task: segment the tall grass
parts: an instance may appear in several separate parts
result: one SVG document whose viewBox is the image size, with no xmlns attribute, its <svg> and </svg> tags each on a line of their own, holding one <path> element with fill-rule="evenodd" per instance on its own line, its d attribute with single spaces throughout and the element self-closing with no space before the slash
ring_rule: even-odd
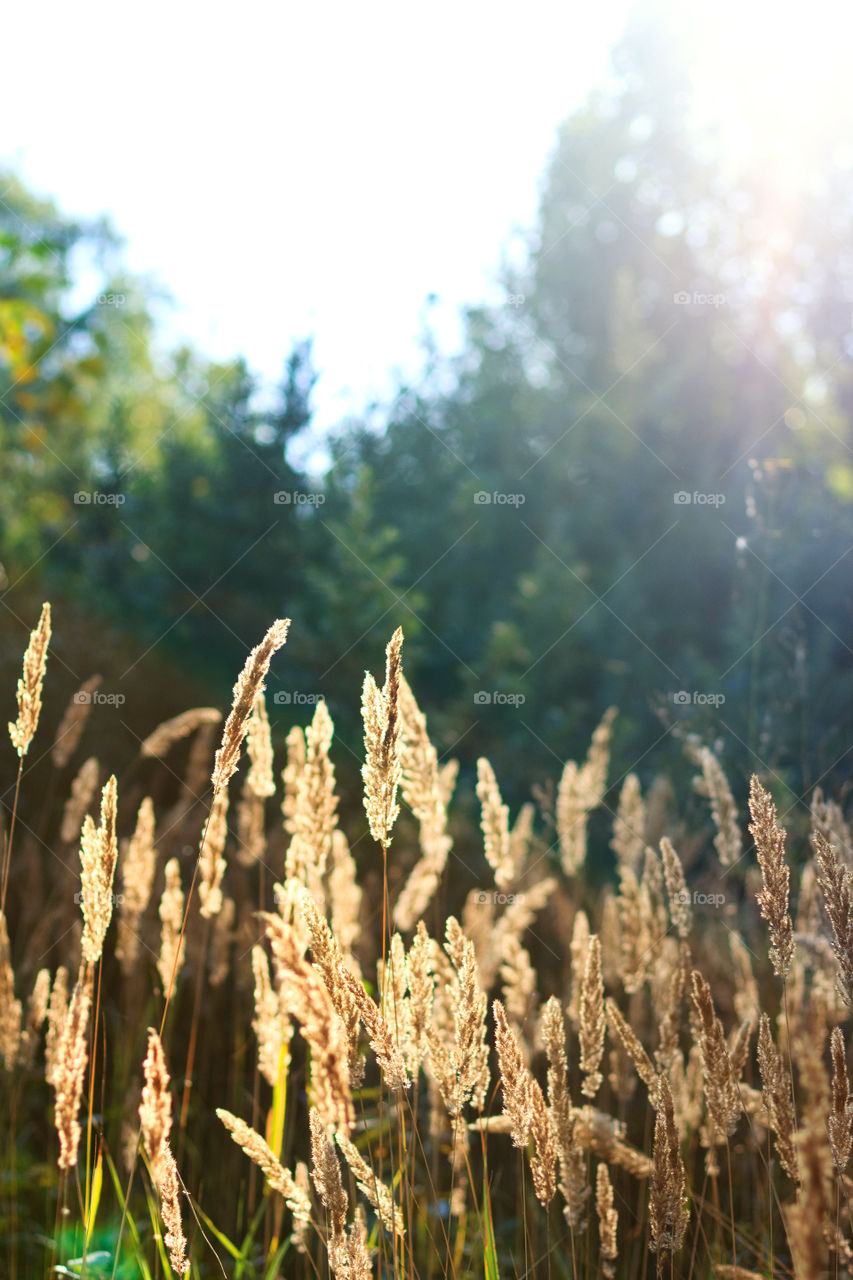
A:
<svg viewBox="0 0 853 1280">
<path fill-rule="evenodd" d="M 853 964 L 853 840 L 841 807 L 816 791 L 804 835 L 801 810 L 782 814 L 773 800 L 774 778 L 755 778 L 741 808 L 711 750 L 690 745 L 709 807 L 707 828 L 690 832 L 662 784 L 644 794 L 634 773 L 608 782 L 610 744 L 619 719 L 608 709 L 583 761 L 566 763 L 552 788 L 511 818 L 488 760 L 479 761 L 476 790 L 481 816 L 480 884 L 458 860 L 468 835 L 455 817 L 456 762 L 440 761 L 402 667 L 402 632 L 388 643 L 384 685 L 365 677 L 364 817 L 350 845 L 340 825 L 332 719 L 321 701 L 308 728 L 291 728 L 277 775 L 262 684 L 289 625 L 278 621 L 248 658 L 216 751 L 217 712 L 204 707 L 151 730 L 132 773 L 104 782 L 98 761 L 75 762 L 82 716 L 62 717 L 65 750 L 53 743 L 54 794 L 69 796 L 62 811 L 34 822 L 24 757 L 36 733 L 50 629 L 47 610 L 28 647 L 11 738 L 21 760 L 3 851 L 0 926 L 0 1054 L 3 1060 L 1 1266 L 5 1275 L 316 1277 L 446 1280 L 468 1277 L 842 1277 L 850 1275 L 852 1122 L 848 1046 Z M 595 889 L 588 875 L 590 817 L 611 822 L 612 883 Z"/>
</svg>

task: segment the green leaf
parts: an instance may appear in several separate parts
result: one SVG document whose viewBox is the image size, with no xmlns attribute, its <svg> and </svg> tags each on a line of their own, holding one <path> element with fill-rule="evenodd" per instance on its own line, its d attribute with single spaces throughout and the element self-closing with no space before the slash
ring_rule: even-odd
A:
<svg viewBox="0 0 853 1280">
<path fill-rule="evenodd" d="M 484 1255 L 484 1264 L 485 1280 L 500 1280 L 499 1273 L 492 1211 L 488 1181 L 488 1170 L 484 1167 L 483 1184 L 483 1207 L 482 1214 L 485 1246 Z"/>
</svg>

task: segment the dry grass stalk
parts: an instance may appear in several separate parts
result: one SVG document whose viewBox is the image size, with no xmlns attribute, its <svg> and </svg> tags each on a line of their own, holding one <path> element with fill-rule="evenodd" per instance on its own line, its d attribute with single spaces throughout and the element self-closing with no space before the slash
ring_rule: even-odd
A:
<svg viewBox="0 0 853 1280">
<path fill-rule="evenodd" d="M 607 773 L 609 766 L 613 723 L 617 714 L 617 707 L 611 706 L 605 712 L 599 724 L 593 732 L 589 749 L 582 768 L 585 780 L 584 788 L 588 799 L 588 808 L 592 810 L 602 803 L 606 791 Z"/>
<path fill-rule="evenodd" d="M 798 1130 L 796 1137 L 798 1164 L 801 1171 L 801 1184 L 796 1203 L 787 1207 L 784 1211 L 796 1280 L 813 1280 L 817 1277 L 828 1276 L 829 1253 L 828 1242 L 835 1237 L 835 1230 L 829 1162 L 825 1160 L 825 1138 L 815 1125 L 805 1125 Z"/>
<path fill-rule="evenodd" d="M 379 1008 L 366 991 L 362 982 L 344 963 L 340 963 L 338 971 L 338 977 L 345 990 L 349 992 L 357 1008 L 386 1084 L 393 1091 L 401 1091 L 409 1087 L 410 1082 L 406 1066 L 388 1023 Z"/>
<path fill-rule="evenodd" d="M 394 1041 L 401 1053 L 407 1058 L 410 1035 L 410 1006 L 407 994 L 406 967 L 406 951 L 401 935 L 395 931 L 390 942 L 387 963 L 380 959 L 377 965 L 381 995 L 380 1006 L 383 1011 L 393 1035 Z"/>
<path fill-rule="evenodd" d="M 263 687 L 259 688 L 256 694 L 251 714 L 247 724 L 247 749 L 250 761 L 250 767 L 245 780 L 245 788 L 260 799 L 264 799 L 275 794 L 275 784 L 273 771 L 274 761 L 270 727 Z"/>
<path fill-rule="evenodd" d="M 281 774 L 283 786 L 283 796 L 281 806 L 284 827 L 287 832 L 293 833 L 293 820 L 296 804 L 298 781 L 305 764 L 306 756 L 305 734 L 300 726 L 292 726 L 288 733 L 285 741 L 286 749 L 286 764 Z"/>
<path fill-rule="evenodd" d="M 203 918 L 211 918 L 219 914 L 222 907 L 223 897 L 221 886 L 226 867 L 226 863 L 223 854 L 227 837 L 227 816 L 229 805 L 229 792 L 226 788 L 214 795 L 199 854 L 199 891 L 200 913 Z"/>
<path fill-rule="evenodd" d="M 610 707 L 593 734 L 586 760 L 581 767 L 572 761 L 566 762 L 557 790 L 555 817 L 562 864 L 567 875 L 576 875 L 586 858 L 588 814 L 602 802 L 606 788 L 606 776 L 609 763 L 613 721 L 617 709 Z"/>
<path fill-rule="evenodd" d="M 102 676 L 93 674 L 73 696 L 67 706 L 56 732 L 51 754 L 52 762 L 56 768 L 63 769 L 78 745 L 91 710 L 93 693 L 100 687 Z"/>
<path fill-rule="evenodd" d="M 84 923 L 82 946 L 84 960 L 89 964 L 96 964 L 101 957 L 105 937 L 113 912 L 113 882 L 117 857 L 116 821 L 117 787 L 115 776 L 111 776 L 102 791 L 100 821 L 98 828 L 88 814 L 84 820 L 81 836 L 80 858 L 81 864 L 81 898 Z"/>
<path fill-rule="evenodd" d="M 39 1033 L 47 1015 L 51 983 L 49 970 L 41 969 L 37 973 L 31 994 L 28 1000 L 27 1013 L 20 1040 L 19 1063 L 24 1069 L 31 1069 L 34 1064 Z"/>
<path fill-rule="evenodd" d="M 233 927 L 236 913 L 236 906 L 233 898 L 224 896 L 220 910 L 215 918 L 211 933 L 208 966 L 210 986 L 216 988 L 224 983 L 230 972 L 230 950 L 234 935 Z"/>
<path fill-rule="evenodd" d="M 505 962 L 501 965 L 500 974 L 506 1007 L 509 1017 L 523 1035 L 529 1017 L 533 1014 L 536 1000 L 537 975 L 528 952 L 516 938 L 509 938 L 507 945 Z"/>
<path fill-rule="evenodd" d="M 646 1155 L 625 1141 L 625 1124 L 612 1116 L 589 1105 L 572 1110 L 575 1144 L 580 1151 L 591 1152 L 610 1165 L 618 1166 L 638 1178 L 649 1177 L 654 1163 Z"/>
<path fill-rule="evenodd" d="M 853 867 L 853 833 L 848 822 L 844 819 L 842 809 L 836 801 L 824 797 L 822 790 L 818 786 L 813 793 L 811 811 L 813 828 L 822 835 L 827 842 L 838 850 L 846 866 Z"/>
<path fill-rule="evenodd" d="M 601 1084 L 603 1078 L 599 1069 L 603 1055 L 606 1024 L 604 1008 L 604 987 L 601 969 L 601 947 L 597 935 L 593 934 L 590 938 L 588 947 L 580 1000 L 580 1023 L 579 1028 L 580 1064 L 585 1076 L 582 1086 L 582 1094 L 593 1099 Z"/>
<path fill-rule="evenodd" d="M 574 761 L 567 761 L 564 767 L 558 787 L 555 813 L 561 860 L 564 872 L 570 876 L 576 875 L 585 861 L 587 849 L 587 833 L 588 811 L 583 770 Z"/>
<path fill-rule="evenodd" d="M 51 637 L 51 614 L 49 602 L 42 605 L 40 618 L 36 628 L 31 632 L 29 642 L 23 658 L 23 674 L 17 685 L 18 716 L 15 722 L 8 725 L 11 741 L 21 759 L 27 754 L 38 725 L 41 708 L 42 689 L 46 667 L 48 645 Z"/>
<path fill-rule="evenodd" d="M 702 1054 L 704 1088 L 710 1124 L 707 1145 L 712 1147 L 733 1133 L 742 1108 L 738 1088 L 722 1026 L 716 1015 L 709 985 L 698 971 L 692 972 L 692 997 L 699 1020 L 697 1037 Z"/>
<path fill-rule="evenodd" d="M 171 982 L 176 981 L 183 964 L 185 952 L 185 939 L 181 938 L 185 897 L 181 885 L 180 865 L 176 857 L 167 862 L 164 870 L 165 884 L 159 907 L 159 914 L 161 922 L 161 935 L 160 950 L 157 965 L 164 993 L 168 993 Z"/>
<path fill-rule="evenodd" d="M 215 1113 L 231 1135 L 234 1141 L 261 1170 L 268 1185 L 282 1196 L 293 1217 L 293 1236 L 297 1251 L 306 1253 L 305 1234 L 312 1224 L 311 1202 L 306 1190 L 287 1169 L 283 1167 L 262 1136 L 242 1120 L 225 1109 L 217 1108 Z"/>
<path fill-rule="evenodd" d="M 843 1174 L 849 1161 L 853 1144 L 853 1132 L 850 1127 L 853 1122 L 853 1100 L 850 1095 L 850 1087 L 843 1033 L 840 1027 L 836 1026 L 831 1033 L 831 1047 L 833 1067 L 832 1092 L 832 1108 L 827 1119 L 827 1130 L 834 1163 L 838 1174 Z"/>
<path fill-rule="evenodd" d="M 271 982 L 267 955 L 261 946 L 254 946 L 251 955 L 254 978 L 254 1012 L 253 1027 L 258 1043 L 258 1066 L 261 1073 L 271 1086 L 275 1086 L 280 1077 L 285 1075 L 290 1062 L 290 1042 L 292 1035 L 292 1024 Z"/>
<path fill-rule="evenodd" d="M 216 794 L 226 786 L 236 770 L 247 726 L 258 692 L 262 690 L 273 654 L 285 643 L 290 625 L 290 619 L 278 619 L 271 626 L 261 642 L 251 651 L 234 686 L 232 707 L 224 727 L 222 742 L 216 754 L 211 780 Z"/>
<path fill-rule="evenodd" d="M 653 941 L 653 957 L 656 966 L 660 947 L 669 932 L 669 921 L 667 909 L 667 894 L 663 864 L 655 849 L 648 846 L 645 851 L 641 889 L 641 900 L 648 904 L 643 908 L 649 913 L 647 926 Z"/>
<path fill-rule="evenodd" d="M 332 831 L 331 852 L 331 867 L 327 876 L 328 895 L 331 915 L 331 929 L 344 955 L 350 955 L 353 943 L 359 934 L 362 891 L 357 882 L 357 868 L 346 837 L 338 826 Z"/>
<path fill-rule="evenodd" d="M 654 913 L 646 885 L 638 881 L 634 873 L 626 866 L 619 871 L 620 885 L 617 903 L 622 951 L 622 977 L 626 992 L 632 994 L 640 989 L 647 977 L 654 953 L 654 946 L 658 938 L 654 931 Z"/>
<path fill-rule="evenodd" d="M 734 1004 L 737 1015 L 741 1020 L 750 1017 L 754 1022 L 758 1017 L 760 1009 L 760 997 L 752 966 L 750 953 L 739 933 L 729 930 L 729 942 L 732 959 L 737 973 L 737 980 L 733 982 L 734 988 Z"/>
<path fill-rule="evenodd" d="M 733 1265 L 717 1264 L 714 1269 L 714 1274 L 715 1280 L 765 1280 L 759 1273 L 739 1266 Z"/>
<path fill-rule="evenodd" d="M 60 839 L 64 842 L 69 843 L 76 840 L 79 836 L 84 816 L 89 808 L 97 788 L 99 776 L 99 764 L 96 758 L 90 757 L 81 766 L 72 782 L 70 794 L 64 807 L 60 830 Z"/>
<path fill-rule="evenodd" d="M 305 757 L 295 784 L 294 802 L 290 816 L 291 841 L 286 856 L 286 875 L 305 884 L 314 897 L 318 907 L 323 908 L 322 878 L 325 873 L 337 824 L 336 814 L 338 801 L 335 790 L 335 773 L 329 754 L 334 730 L 333 723 L 324 700 L 317 704 L 311 723 L 305 731 Z"/>
<path fill-rule="evenodd" d="M 419 746 L 406 737 L 406 700 L 401 696 L 402 732 L 402 765 L 401 792 L 420 823 L 419 839 L 422 856 L 413 868 L 394 906 L 394 920 L 397 928 L 409 930 L 423 914 L 433 897 L 440 882 L 453 841 L 447 831 L 447 809 L 454 790 L 458 771 L 458 762 L 452 759 L 439 767 L 436 756 L 433 770 L 431 761 L 419 776 L 416 791 L 413 779 L 415 765 L 406 762 L 417 755 L 423 765 L 423 753 L 427 750 L 435 757 L 435 752 L 428 740 Z M 401 695 L 406 683 L 401 681 Z"/>
<path fill-rule="evenodd" d="M 480 984 L 477 962 L 473 944 L 463 933 L 456 919 L 452 916 L 447 920 L 445 949 L 453 965 L 455 974 L 450 993 L 454 1023 L 453 1047 L 450 1053 L 453 1084 L 450 1098 L 445 1100 L 450 1116 L 458 1116 L 468 1101 L 478 1111 L 482 1110 L 489 1082 L 488 1049 L 486 1042 L 486 996 Z M 435 1054 L 435 1035 L 430 1041 L 430 1054 Z"/>
<path fill-rule="evenodd" d="M 293 1216 L 293 1228 L 291 1239 L 298 1252 L 302 1254 L 307 1254 L 310 1228 L 312 1224 L 310 1218 L 306 1222 L 303 1212 L 303 1207 L 307 1206 L 309 1216 L 311 1211 L 310 1190 L 310 1177 L 307 1164 L 300 1160 L 295 1165 L 293 1178 L 297 1195 L 287 1202 Z"/>
<path fill-rule="evenodd" d="M 547 877 L 526 887 L 523 892 L 513 895 L 513 899 L 493 925 L 483 906 L 478 905 L 477 910 L 484 920 L 480 938 L 481 947 L 477 954 L 483 988 L 490 987 L 502 961 L 515 941 L 519 941 L 533 922 L 537 913 L 546 905 L 556 889 L 557 883 L 553 877 Z M 474 892 L 474 900 L 478 900 L 482 896 Z"/>
<path fill-rule="evenodd" d="M 336 1134 L 336 1141 L 361 1191 L 376 1211 L 380 1221 L 386 1230 L 402 1238 L 406 1233 L 402 1212 L 394 1203 L 393 1197 L 387 1186 L 378 1179 L 374 1171 L 348 1137 L 343 1134 Z"/>
<path fill-rule="evenodd" d="M 172 1125 L 170 1079 L 165 1062 L 165 1056 L 159 1036 L 154 1029 L 149 1028 L 147 1055 L 143 1063 L 144 1085 L 142 1089 L 139 1113 L 143 1143 L 150 1162 L 155 1167 L 169 1141 L 169 1137 Z"/>
<path fill-rule="evenodd" d="M 742 839 L 736 806 L 727 780 L 718 760 L 710 748 L 703 746 L 690 754 L 702 770 L 702 776 L 694 783 L 696 790 L 708 798 L 710 802 L 713 821 L 717 830 L 714 843 L 721 864 L 725 867 L 733 866 L 742 856 Z"/>
<path fill-rule="evenodd" d="M 590 928 L 588 916 L 583 910 L 577 910 L 574 916 L 570 946 L 571 972 L 572 983 L 568 1014 L 573 1026 L 577 1029 L 579 1025 L 581 996 L 590 936 Z"/>
<path fill-rule="evenodd" d="M 649 1209 L 651 1238 L 650 1249 L 657 1253 L 676 1253 L 682 1246 L 689 1218 L 685 1195 L 686 1177 L 680 1151 L 679 1135 L 676 1127 L 672 1097 L 668 1082 L 665 1077 L 661 1079 L 660 1102 L 656 1114 L 654 1146 L 654 1166 L 651 1180 Z"/>
<path fill-rule="evenodd" d="M 145 1081 L 139 1112 L 143 1144 L 161 1203 L 161 1216 L 166 1232 L 164 1242 L 169 1252 L 171 1266 L 180 1276 L 190 1270 L 180 1212 L 180 1182 L 175 1161 L 169 1145 L 169 1135 L 172 1125 L 170 1082 L 162 1046 L 157 1032 L 149 1027 L 148 1052 L 143 1064 Z"/>
<path fill-rule="evenodd" d="M 639 1076 L 647 1086 L 652 1105 L 657 1105 L 660 1082 L 659 1074 L 635 1033 L 613 1000 L 609 998 L 606 1002 L 607 1019 L 613 1032 L 618 1036 L 619 1040 L 633 1063 Z"/>
<path fill-rule="evenodd" d="M 508 1025 L 505 1009 L 500 1001 L 495 1000 L 492 1007 L 495 1026 L 495 1040 L 501 1079 L 504 1113 L 509 1119 L 513 1144 L 522 1150 L 526 1148 L 530 1139 L 532 1120 L 532 1109 L 530 1089 L 531 1077 L 517 1038 Z"/>
<path fill-rule="evenodd" d="M 300 1026 L 301 1033 L 311 1050 L 311 1100 L 323 1123 L 337 1132 L 350 1133 L 355 1120 L 348 1066 L 350 1050 L 349 1039 L 323 980 L 304 956 L 295 927 L 272 913 L 262 913 L 260 917 L 265 925 L 272 949 L 280 1001 Z"/>
<path fill-rule="evenodd" d="M 600 1249 L 603 1276 L 611 1278 L 615 1275 L 615 1262 L 618 1256 L 617 1234 L 618 1222 L 618 1215 L 614 1205 L 614 1195 L 607 1165 L 601 1162 L 597 1167 L 596 1188 L 596 1208 L 599 1225 Z"/>
<path fill-rule="evenodd" d="M 838 851 L 820 832 L 815 832 L 812 837 L 818 878 L 833 931 L 833 947 L 839 968 L 838 992 L 847 1005 L 853 1004 L 853 911 L 851 907 L 851 888 L 853 877 L 842 861 Z"/>
<path fill-rule="evenodd" d="M 340 1280 L 372 1280 L 373 1274 L 366 1222 L 361 1206 L 356 1206 L 350 1232 L 344 1246 L 330 1255 L 331 1265 Z"/>
<path fill-rule="evenodd" d="M 681 862 L 671 842 L 667 837 L 663 837 L 660 844 L 672 923 L 679 937 L 686 940 L 691 928 L 690 895 L 687 887 Z"/>
<path fill-rule="evenodd" d="M 81 1130 L 78 1118 L 88 1057 L 87 1031 L 91 1004 L 92 972 L 89 968 L 79 974 L 56 1041 L 50 1082 L 55 1092 L 55 1123 L 60 1143 L 59 1170 L 68 1170 L 76 1166 Z"/>
<path fill-rule="evenodd" d="M 557 1147 L 551 1117 L 539 1084 L 531 1078 L 530 1092 L 532 1113 L 531 1134 L 533 1140 L 535 1155 L 531 1157 L 531 1172 L 534 1188 L 534 1193 L 541 1204 L 547 1208 L 556 1192 Z"/>
<path fill-rule="evenodd" d="M 561 1150 L 567 1150 L 571 1140 L 571 1100 L 569 1095 L 566 1047 L 566 1026 L 565 1017 L 559 1000 L 552 995 L 543 1007 L 540 1022 L 540 1035 L 549 1063 L 547 1079 L 548 1098 L 554 1120 L 556 1134 Z"/>
<path fill-rule="evenodd" d="M 607 987 L 617 987 L 622 979 L 622 931 L 619 915 L 619 901 L 609 883 L 601 895 L 601 910 L 599 910 L 598 936 L 601 940 L 601 971 Z"/>
<path fill-rule="evenodd" d="M 776 974 L 784 979 L 790 971 L 794 953 L 793 927 L 789 911 L 789 871 L 785 858 L 785 833 L 778 822 L 775 806 L 769 794 L 753 774 L 750 785 L 750 809 L 752 820 L 749 829 L 754 838 L 763 881 L 763 888 L 756 896 L 762 914 L 767 921 L 771 939 L 770 956 Z"/>
<path fill-rule="evenodd" d="M 559 1168 L 559 1189 L 565 1201 L 564 1214 L 572 1229 L 579 1232 L 585 1229 L 585 1209 L 589 1194 L 586 1163 L 583 1150 L 576 1140 L 576 1114 L 573 1109 L 569 1092 L 566 1047 L 566 1022 L 560 1003 L 555 997 L 550 997 L 543 1008 L 541 1023 L 541 1035 L 548 1059 L 547 1089 L 551 1122 Z"/>
<path fill-rule="evenodd" d="M 806 1125 L 815 1129 L 824 1145 L 827 1165 L 832 1163 L 826 1131 L 826 1118 L 832 1106 L 832 1092 L 825 1051 L 828 1034 L 827 1008 L 814 998 L 797 1011 L 790 1024 L 790 1055 L 797 1065 L 799 1114 Z"/>
<path fill-rule="evenodd" d="M 737 1028 L 730 1033 L 728 1046 L 733 1078 L 739 1080 L 748 1059 L 752 1033 L 755 1025 L 753 1019 L 750 1017 L 743 1020 Z"/>
<path fill-rule="evenodd" d="M 415 937 L 406 957 L 406 981 L 408 993 L 409 1019 L 409 1034 L 406 1054 L 408 1067 L 414 1079 L 428 1049 L 427 1030 L 431 1023 L 435 990 L 435 979 L 432 968 L 433 943 L 427 932 L 422 920 L 419 920 Z"/>
<path fill-rule="evenodd" d="M 491 765 L 487 759 L 481 757 L 477 762 L 478 779 L 476 790 L 481 807 L 481 829 L 483 834 L 486 859 L 495 872 L 495 882 L 499 889 L 506 890 L 514 879 L 514 868 L 510 851 L 509 809 L 502 801 L 498 783 Z"/>
<path fill-rule="evenodd" d="M 155 816 L 151 797 L 144 797 L 140 804 L 133 836 L 123 850 L 120 864 L 122 891 L 119 913 L 116 954 L 126 975 L 131 971 L 138 955 L 139 941 L 137 932 L 141 918 L 149 903 L 156 867 L 155 830 Z"/>
<path fill-rule="evenodd" d="M 248 867 L 254 866 L 263 858 L 266 847 L 265 823 L 266 819 L 264 800 L 250 792 L 244 784 L 237 807 L 237 841 L 236 860 L 240 865 Z"/>
<path fill-rule="evenodd" d="M 140 755 L 149 758 L 163 758 L 173 745 L 203 725 L 218 725 L 222 719 L 222 714 L 217 708 L 203 707 L 189 710 L 161 723 L 145 738 L 140 747 Z"/>
<path fill-rule="evenodd" d="M 15 998 L 14 985 L 14 976 L 5 914 L 0 911 L 0 1050 L 6 1069 L 11 1071 L 17 1062 L 21 1040 L 22 1008 L 21 1002 Z"/>
<path fill-rule="evenodd" d="M 493 1004 L 496 1046 L 500 1068 L 505 1112 L 510 1117 L 513 1144 L 523 1149 L 533 1140 L 535 1154 L 531 1156 L 530 1162 L 535 1194 L 541 1203 L 547 1207 L 556 1193 L 557 1144 L 551 1118 L 540 1087 L 530 1074 L 516 1036 L 508 1024 L 505 1009 L 497 999 Z"/>
<path fill-rule="evenodd" d="M 47 1025 L 45 1059 L 46 1066 L 45 1075 L 46 1081 L 51 1087 L 55 1085 L 59 1046 L 68 1008 L 68 971 L 63 965 L 57 969 L 51 989 L 47 1013 Z"/>
<path fill-rule="evenodd" d="M 757 1055 L 762 1081 L 762 1101 L 770 1124 L 776 1136 L 776 1146 L 781 1164 L 788 1174 L 795 1182 L 799 1181 L 795 1144 L 796 1120 L 791 1092 L 790 1075 L 773 1040 L 769 1018 L 763 1013 L 760 1020 Z"/>
<path fill-rule="evenodd" d="M 398 707 L 401 667 L 402 628 L 397 628 L 386 648 L 386 673 L 384 687 L 380 690 L 371 674 L 365 674 L 362 698 L 366 759 L 362 769 L 364 784 L 364 804 L 372 836 L 379 843 L 387 847 L 391 831 L 399 811 L 396 796 L 401 774 L 399 739 L 400 721 Z"/>
<path fill-rule="evenodd" d="M 616 855 L 617 865 L 629 868 L 636 876 L 639 872 L 646 843 L 645 839 L 646 811 L 639 780 L 636 774 L 630 773 L 625 778 L 620 793 L 616 815 L 614 819 L 611 847 Z"/>
<path fill-rule="evenodd" d="M 288 881 L 288 884 L 298 885 L 295 900 L 299 916 L 306 928 L 314 967 L 321 975 L 329 996 L 344 1028 L 348 1047 L 347 1063 L 352 1087 L 359 1087 L 363 1078 L 363 1065 L 358 1046 L 358 1030 L 360 1007 L 354 991 L 344 978 L 345 960 L 336 938 L 321 915 L 314 897 L 298 881 Z M 358 979 L 353 978 L 357 987 L 364 990 Z"/>
<path fill-rule="evenodd" d="M 655 1054 L 655 1061 L 660 1071 L 668 1071 L 679 1057 L 679 1034 L 681 1019 L 682 1002 L 690 968 L 688 951 L 684 943 L 678 961 L 672 968 L 668 976 L 668 989 L 659 1029 L 659 1044 Z"/>
<path fill-rule="evenodd" d="M 334 1144 L 317 1108 L 312 1108 L 309 1115 L 311 1146 L 311 1173 L 317 1193 L 328 1214 L 332 1235 L 332 1241 L 329 1246 L 330 1260 L 332 1256 L 332 1244 L 344 1237 L 348 1204 L 348 1197 L 342 1183 L 340 1164 Z"/>
</svg>

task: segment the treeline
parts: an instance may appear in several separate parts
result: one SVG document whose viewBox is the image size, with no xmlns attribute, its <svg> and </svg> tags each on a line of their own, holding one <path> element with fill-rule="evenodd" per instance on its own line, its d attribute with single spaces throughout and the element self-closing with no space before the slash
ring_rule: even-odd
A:
<svg viewBox="0 0 853 1280">
<path fill-rule="evenodd" d="M 505 273 L 506 304 L 469 310 L 461 354 L 430 358 L 419 386 L 399 388 L 381 432 L 351 420 L 334 433 L 327 472 L 313 477 L 293 464 L 293 442 L 311 431 L 311 344 L 294 347 L 275 395 L 264 400 L 245 363 L 213 364 L 193 351 L 159 352 L 145 286 L 121 273 L 120 249 L 106 226 L 74 224 L 7 177 L 0 212 L 0 526 L 6 582 L 3 651 L 20 661 L 22 603 L 46 598 L 91 622 L 91 636 L 64 660 L 67 687 L 111 660 L 99 648 L 104 636 L 132 638 L 116 667 L 144 672 L 152 697 L 126 706 L 126 722 L 141 738 L 170 700 L 164 660 L 222 703 L 246 653 L 276 615 L 292 616 L 287 687 L 271 684 L 271 712 L 279 735 L 322 694 L 330 701 L 344 755 L 356 779 L 361 747 L 357 690 L 365 667 L 378 668 L 386 638 L 402 623 L 407 667 L 440 748 L 471 770 L 478 755 L 488 755 L 513 805 L 583 751 L 606 706 L 619 706 L 613 778 L 671 756 L 677 781 L 689 733 L 717 746 L 739 795 L 750 772 L 771 773 L 797 799 L 819 783 L 836 792 L 852 775 L 849 725 L 853 691 L 850 561 L 853 503 L 850 261 L 843 241 L 853 207 L 853 174 L 826 154 L 814 159 L 824 175 L 777 237 L 772 195 L 758 179 L 732 177 L 688 132 L 686 77 L 656 25 L 637 19 L 616 54 L 620 89 L 595 96 L 560 129 L 524 266 Z M 83 312 L 69 310 L 69 288 L 81 260 L 100 272 L 101 290 Z"/>
</svg>

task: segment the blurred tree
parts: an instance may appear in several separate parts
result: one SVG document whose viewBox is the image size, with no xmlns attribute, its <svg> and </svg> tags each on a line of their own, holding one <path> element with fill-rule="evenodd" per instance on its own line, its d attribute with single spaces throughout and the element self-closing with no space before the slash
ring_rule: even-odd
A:
<svg viewBox="0 0 853 1280">
<path fill-rule="evenodd" d="M 779 273 L 767 305 L 754 304 L 755 225 L 742 226 L 742 209 L 758 199 L 689 133 L 688 73 L 654 6 L 639 7 L 614 60 L 619 80 L 564 124 L 550 165 L 526 265 L 505 273 L 506 304 L 468 312 L 466 348 L 437 375 L 428 368 L 421 393 L 401 391 L 384 435 L 355 430 L 336 461 L 339 485 L 365 465 L 372 470 L 381 519 L 397 529 L 409 577 L 427 596 L 423 625 L 434 638 L 419 672 L 446 744 L 463 736 L 466 759 L 488 753 L 519 799 L 530 782 L 584 751 L 592 728 L 609 702 L 622 707 L 614 776 L 641 764 L 662 734 L 680 757 L 680 737 L 690 728 L 721 742 L 737 771 L 779 770 L 797 791 L 809 788 L 830 763 L 827 742 L 839 742 L 838 704 L 816 693 L 824 677 L 850 692 L 849 611 L 834 570 L 835 600 L 821 589 L 821 576 L 850 543 L 849 427 L 827 404 L 830 432 L 805 431 L 808 375 L 775 319 L 803 284 L 803 276 Z M 821 212 L 816 204 L 798 230 L 821 259 Z M 809 608 L 810 591 L 821 594 L 826 613 Z M 754 458 L 766 481 L 756 497 Z"/>
</svg>

